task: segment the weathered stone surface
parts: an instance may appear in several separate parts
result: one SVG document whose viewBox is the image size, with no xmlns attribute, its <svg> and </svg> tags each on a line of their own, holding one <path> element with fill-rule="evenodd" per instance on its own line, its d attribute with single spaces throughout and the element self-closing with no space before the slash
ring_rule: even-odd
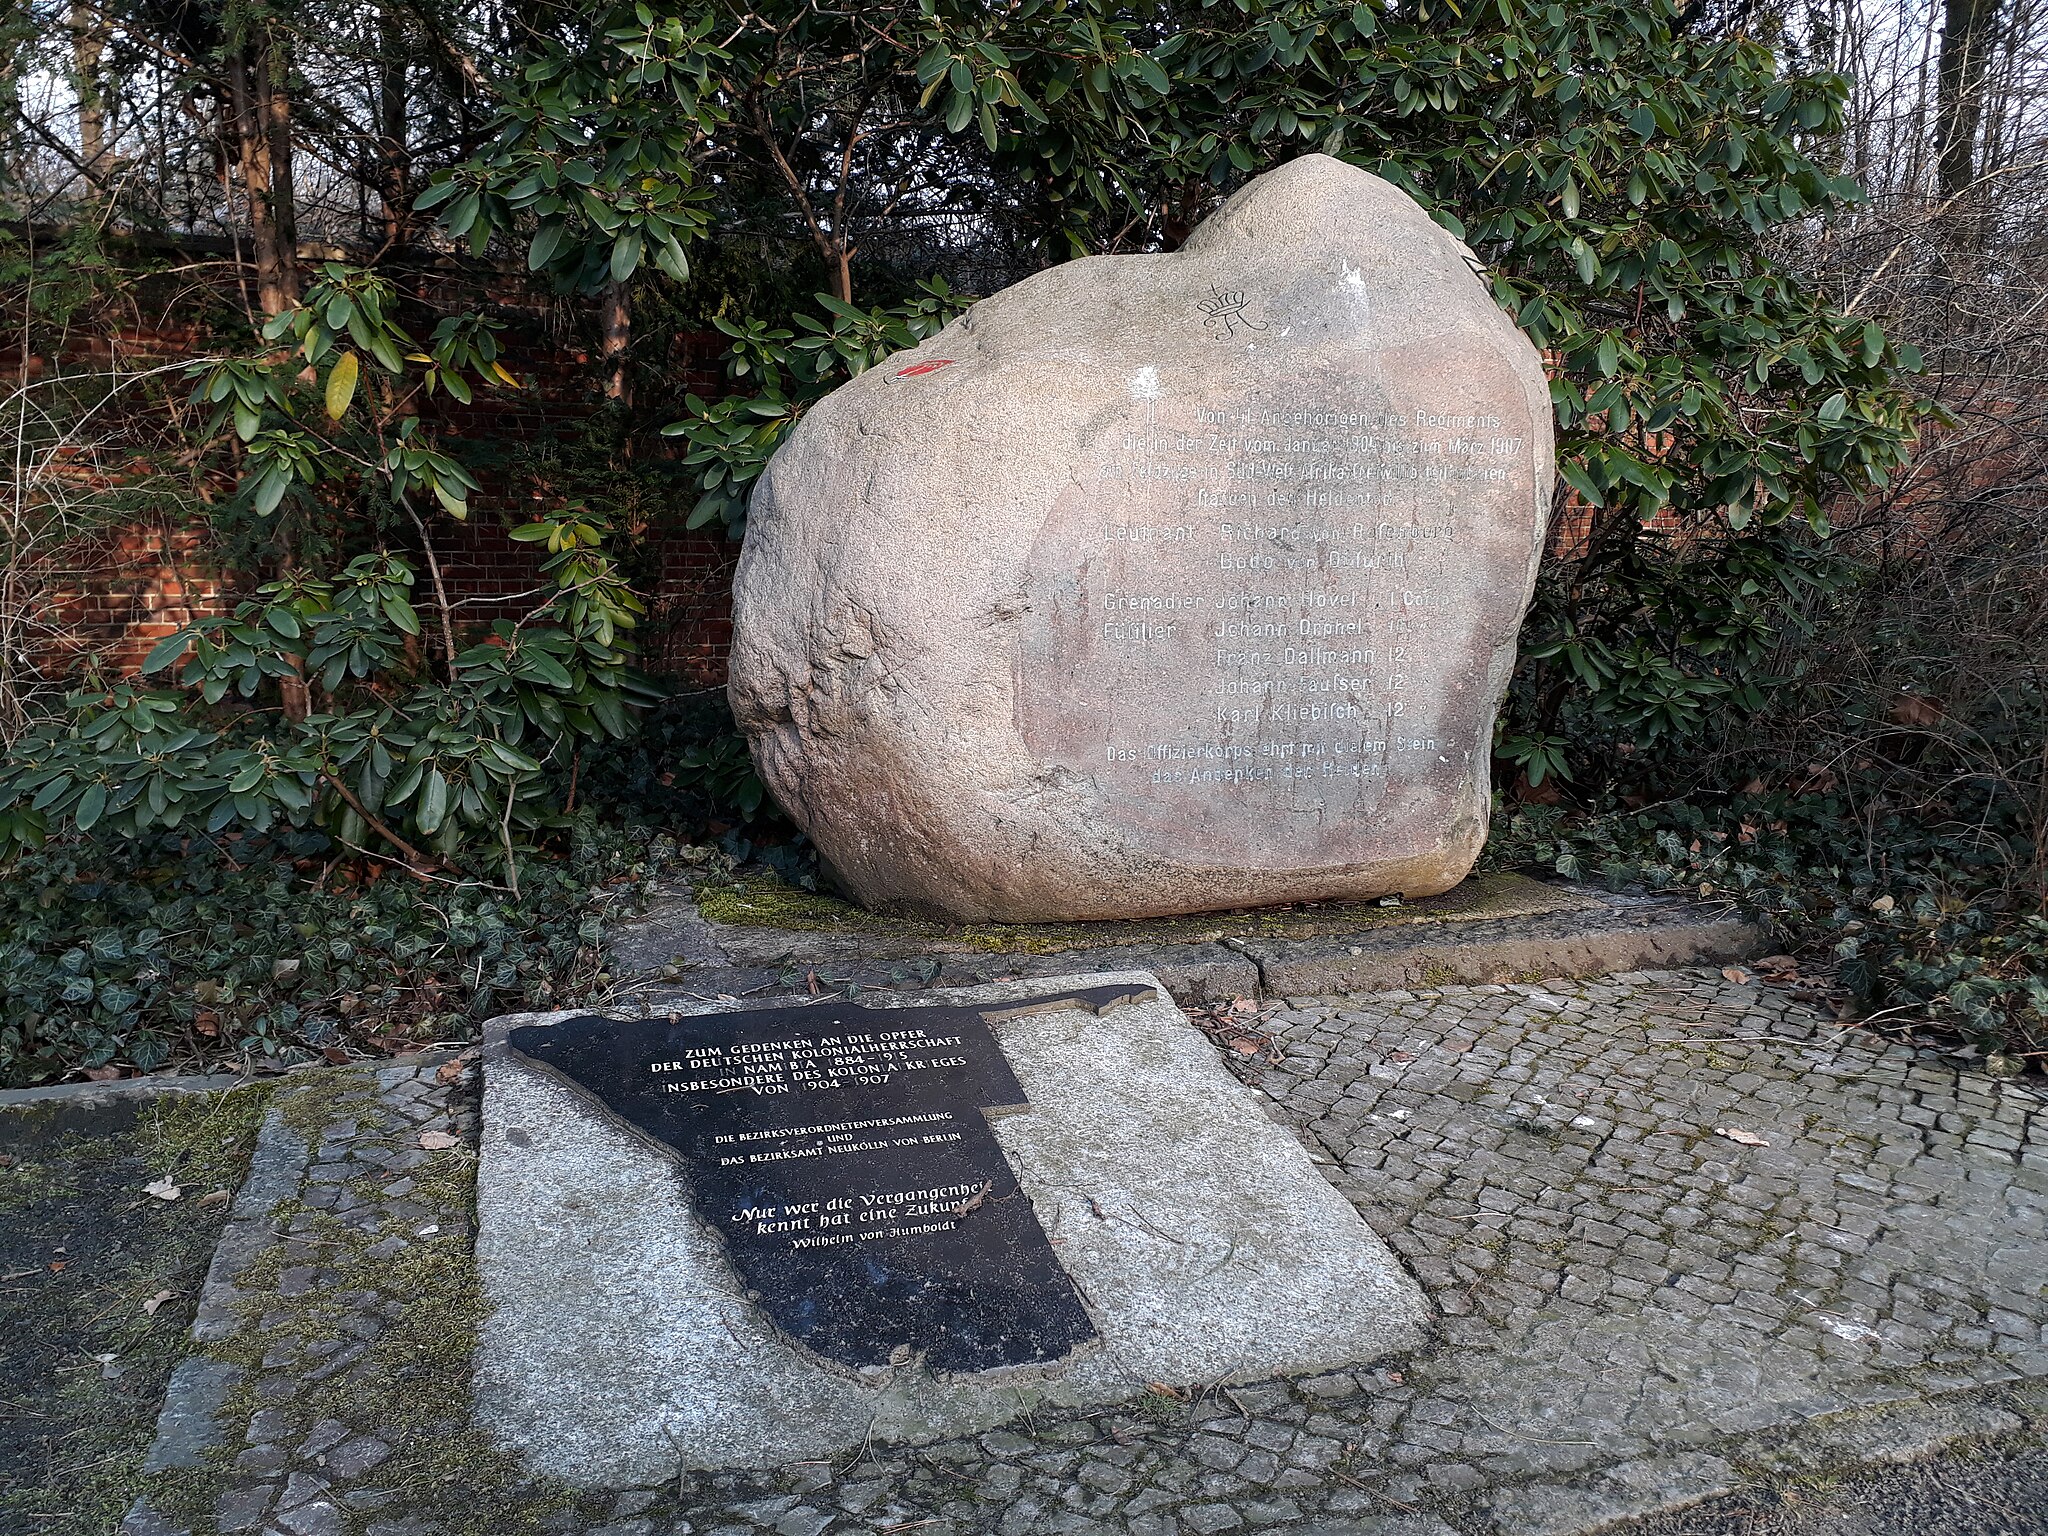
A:
<svg viewBox="0 0 2048 1536">
<path fill-rule="evenodd" d="M 155 1439 L 143 1462 L 143 1472 L 154 1473 L 174 1468 L 190 1468 L 202 1465 L 208 1452 L 221 1443 L 223 1437 L 217 1419 L 233 1387 L 240 1381 L 244 1372 L 228 1363 L 195 1355 L 181 1362 L 170 1378 L 158 1421 Z"/>
<path fill-rule="evenodd" d="M 776 457 L 757 491 L 737 584 L 731 698 L 765 780 L 856 896 L 888 909 L 1000 920 L 1131 917 L 1288 901 L 1445 891 L 1468 871 L 1486 832 L 1488 740 L 1539 555 L 1552 483 L 1551 419 L 1539 356 L 1492 301 L 1467 252 L 1400 191 L 1362 171 L 1313 154 L 1255 180 L 1171 255 L 1094 257 L 1041 273 L 983 302 L 938 336 L 854 380 L 813 409 Z"/>
<path fill-rule="evenodd" d="M 580 1484 L 649 1487 L 689 1468 L 768 1465 L 979 1431 L 1044 1410 L 1141 1398 L 1151 1382 L 1187 1388 L 1340 1367 L 1420 1344 L 1426 1315 L 1419 1289 L 1256 1097 L 1224 1070 L 1208 1040 L 1163 996 L 1096 1015 L 1080 1007 L 999 1020 L 993 1028 L 1031 1108 L 991 1122 L 1003 1154 L 1094 1319 L 1100 1343 L 1052 1367 L 937 1377 L 914 1362 L 880 1375 L 837 1370 L 791 1345 L 747 1299 L 718 1237 L 693 1216 L 673 1162 L 590 1109 L 579 1094 L 507 1050 L 489 1049 L 478 1192 L 478 1266 L 491 1307 L 475 1362 L 480 1419 L 534 1468 Z M 1151 977 L 1103 975 L 976 988 L 951 1000 L 986 1005 Z M 511 1016 L 490 1028 L 493 1039 L 522 1024 L 566 1016 Z"/>
</svg>

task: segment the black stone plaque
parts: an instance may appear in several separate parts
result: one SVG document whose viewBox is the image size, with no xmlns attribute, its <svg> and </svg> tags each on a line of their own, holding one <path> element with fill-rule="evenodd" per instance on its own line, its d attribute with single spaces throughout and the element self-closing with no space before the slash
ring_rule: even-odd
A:
<svg viewBox="0 0 2048 1536">
<path fill-rule="evenodd" d="M 1106 986 L 987 1007 L 939 1006 L 871 1010 L 846 1001 L 640 1020 L 585 1017 L 509 1031 L 510 1048 L 555 1073 L 681 1161 L 698 1213 L 720 1233 L 742 1283 L 778 1329 L 822 1357 L 853 1367 L 900 1365 L 920 1355 L 935 1372 L 959 1373 L 1058 1360 L 1094 1335 L 1092 1324 L 991 1131 L 987 1117 L 1029 1108 L 988 1024 L 1028 1012 L 1080 1006 L 1097 1011 L 1156 995 L 1143 986 Z"/>
</svg>

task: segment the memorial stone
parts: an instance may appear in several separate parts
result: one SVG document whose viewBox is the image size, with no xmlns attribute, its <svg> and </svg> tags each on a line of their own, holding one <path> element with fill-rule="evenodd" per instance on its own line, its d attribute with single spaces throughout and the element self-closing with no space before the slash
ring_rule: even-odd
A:
<svg viewBox="0 0 2048 1536">
<path fill-rule="evenodd" d="M 986 1115 L 1024 1110 L 1026 1099 L 990 1030 L 990 1022 L 1044 1008 L 1106 1009 L 1157 995 L 1150 987 L 1102 986 L 990 1008 L 941 1006 L 871 1011 L 849 1001 L 663 1019 L 585 1017 L 509 1030 L 510 1049 L 554 1072 L 621 1122 L 679 1159 L 698 1215 L 722 1239 L 739 1282 L 784 1335 L 827 1360 L 858 1369 L 891 1368 L 913 1360 L 940 1374 L 1054 1362 L 1094 1337 L 1093 1326 L 987 1125 Z"/>
<path fill-rule="evenodd" d="M 756 489 L 736 587 L 730 697 L 763 779 L 853 895 L 875 907 L 974 920 L 1122 918 L 1311 899 L 1437 894 L 1467 874 L 1486 836 L 1490 737 L 1541 551 L 1553 481 L 1548 391 L 1539 355 L 1496 305 L 1469 252 L 1402 192 L 1365 171 L 1313 154 L 1253 180 L 1173 254 L 1090 257 L 1029 277 L 825 398 L 799 423 Z"/>
<path fill-rule="evenodd" d="M 1145 1399 L 1159 1386 L 1192 1396 L 1284 1376 L 1315 1376 L 1420 1346 L 1430 1310 L 1414 1280 L 1295 1138 L 1147 972 L 1100 972 L 957 989 L 736 1007 L 678 1002 L 674 1012 L 606 1019 L 585 1012 L 512 1015 L 487 1024 L 476 1196 L 478 1277 L 488 1303 L 474 1360 L 479 1421 L 537 1472 L 587 1486 L 644 1489 L 691 1470 L 850 1459 L 868 1446 L 941 1441 L 1035 1415 Z"/>
</svg>

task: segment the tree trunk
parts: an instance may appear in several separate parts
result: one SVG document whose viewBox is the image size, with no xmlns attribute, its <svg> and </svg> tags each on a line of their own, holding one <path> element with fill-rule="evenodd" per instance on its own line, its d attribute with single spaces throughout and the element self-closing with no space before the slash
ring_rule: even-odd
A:
<svg viewBox="0 0 2048 1536">
<path fill-rule="evenodd" d="M 1206 187 L 1202 182 L 1182 182 L 1169 188 L 1163 200 L 1160 230 L 1163 249 L 1176 252 L 1198 226 Z"/>
<path fill-rule="evenodd" d="M 104 26 L 88 6 L 74 2 L 69 14 L 80 155 L 87 179 L 95 190 L 104 183 L 106 167 L 102 163 L 107 152 L 104 100 L 97 80 L 106 40 Z"/>
<path fill-rule="evenodd" d="M 259 306 L 267 317 L 283 313 L 296 305 L 299 291 L 292 177 L 292 152 L 288 70 L 280 52 L 271 38 L 251 38 L 229 51 L 226 65 L 231 133 L 250 222 Z"/>
<path fill-rule="evenodd" d="M 379 11 L 379 191 L 384 211 L 385 247 L 394 250 L 407 244 L 410 234 L 410 165 L 406 134 L 409 103 L 407 84 L 407 50 L 409 43 L 403 12 L 388 3 Z"/>
<path fill-rule="evenodd" d="M 269 156 L 272 211 L 284 259 L 283 280 L 285 308 L 296 305 L 299 289 L 295 211 L 294 162 L 290 94 L 290 59 L 279 34 L 272 34 L 263 53 L 265 84 L 263 123 Z"/>
<path fill-rule="evenodd" d="M 1969 187 L 1977 175 L 1976 146 L 1982 115 L 1986 68 L 1996 26 L 1999 0 L 1944 0 L 1937 92 L 1938 184 L 1943 198 L 1956 198 Z"/>
<path fill-rule="evenodd" d="M 625 284 L 612 280 L 606 282 L 600 300 L 600 316 L 602 328 L 601 357 L 606 369 L 604 392 L 607 399 L 630 404 L 627 369 L 627 352 L 630 341 L 631 318 L 629 294 Z"/>
</svg>

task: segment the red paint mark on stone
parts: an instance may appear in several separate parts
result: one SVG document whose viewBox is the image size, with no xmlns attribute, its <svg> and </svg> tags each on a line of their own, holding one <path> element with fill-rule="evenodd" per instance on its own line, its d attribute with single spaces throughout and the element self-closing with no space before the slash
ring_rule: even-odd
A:
<svg viewBox="0 0 2048 1536">
<path fill-rule="evenodd" d="M 953 359 L 935 359 L 906 366 L 891 375 L 892 381 L 903 380 L 919 377 L 930 374 L 952 365 Z"/>
</svg>

